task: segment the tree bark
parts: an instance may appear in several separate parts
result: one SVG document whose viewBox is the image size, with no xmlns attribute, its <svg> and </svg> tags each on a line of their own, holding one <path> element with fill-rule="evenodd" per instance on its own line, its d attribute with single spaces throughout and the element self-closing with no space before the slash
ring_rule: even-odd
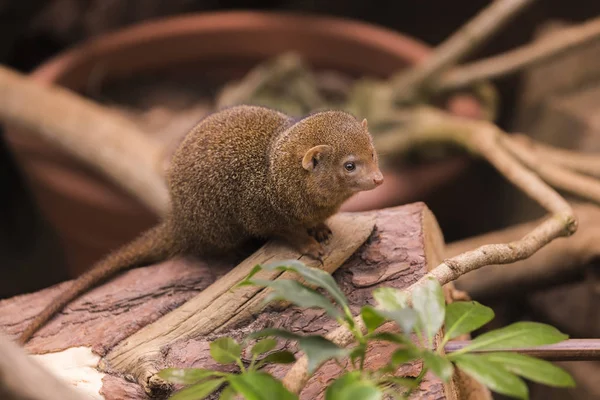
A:
<svg viewBox="0 0 600 400">
<path fill-rule="evenodd" d="M 298 333 L 325 334 L 338 326 L 319 310 L 308 310 L 295 307 L 262 307 L 261 297 L 265 293 L 249 288 L 231 288 L 258 262 L 262 262 L 294 258 L 294 254 L 274 242 L 270 242 L 234 269 L 234 261 L 206 261 L 178 259 L 129 271 L 77 299 L 35 335 L 26 346 L 31 353 L 60 355 L 77 348 L 97 356 L 102 378 L 101 399 L 145 399 L 150 395 L 164 395 L 169 388 L 162 386 L 153 373 L 167 366 L 228 369 L 209 358 L 209 343 L 224 334 L 240 339 L 251 332 L 269 326 L 287 329 Z M 342 213 L 331 219 L 334 235 L 323 267 L 331 272 L 335 270 L 334 277 L 348 298 L 355 315 L 364 304 L 373 303 L 372 290 L 380 286 L 404 288 L 415 282 L 441 261 L 444 250 L 443 239 L 435 218 L 422 202 L 404 206 L 365 213 Z M 35 293 L 0 301 L 0 330 L 15 335 L 23 329 L 28 319 L 42 308 L 59 289 L 61 285 Z M 490 394 L 463 375 L 447 385 L 428 373 L 420 389 L 412 397 L 423 399 L 487 399 Z M 301 399 L 322 398 L 325 385 L 342 371 L 336 363 L 326 363 L 307 383 L 300 395 Z M 378 344 L 370 349 L 367 366 L 375 367 L 386 361 L 391 353 L 390 345 Z M 414 363 L 401 368 L 402 375 L 415 376 L 420 372 L 420 364 Z M 269 366 L 269 372 L 283 379 L 291 366 Z M 279 347 L 298 352 L 290 343 L 282 342 Z"/>
</svg>

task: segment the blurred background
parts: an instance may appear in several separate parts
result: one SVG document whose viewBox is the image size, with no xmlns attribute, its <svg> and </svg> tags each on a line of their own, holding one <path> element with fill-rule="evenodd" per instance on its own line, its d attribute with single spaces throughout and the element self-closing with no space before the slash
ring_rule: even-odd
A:
<svg viewBox="0 0 600 400">
<path fill-rule="evenodd" d="M 374 24 L 405 35 L 428 46 L 436 46 L 490 2 L 481 0 L 465 0 L 454 2 L 443 0 L 396 1 L 333 0 L 323 1 L 281 0 L 257 1 L 193 0 L 0 0 L 0 62 L 27 74 L 33 72 L 46 62 L 71 48 L 127 27 L 171 16 L 225 10 L 281 11 L 334 16 Z M 108 250 L 127 240 L 154 222 L 150 212 L 104 192 L 100 201 L 112 204 L 111 214 L 101 207 L 85 205 L 83 198 L 92 196 L 85 177 L 74 166 L 70 180 L 45 180 L 46 187 L 31 185 L 26 171 L 18 161 L 18 157 L 37 157 L 37 168 L 53 168 L 53 157 L 44 155 L 44 145 L 16 144 L 8 140 L 6 127 L 0 136 L 0 299 L 33 291 L 76 276 Z M 600 120 L 594 117 L 600 108 L 600 43 L 595 42 L 567 58 L 495 81 L 501 101 L 497 122 L 504 130 L 523 132 L 550 143 L 585 151 L 600 150 Z M 405 200 L 426 202 L 438 219 L 448 243 L 541 216 L 543 211 L 509 186 L 484 162 L 473 162 L 456 170 L 452 177 L 437 179 L 436 184 Z M 144 115 L 142 125 L 160 135 L 182 134 L 199 115 L 206 112 L 215 88 L 205 80 L 181 82 L 171 76 L 170 86 L 155 76 L 142 77 L 134 83 L 122 81 L 97 86 L 92 74 L 86 75 L 83 93 L 104 104 L 119 105 L 118 110 L 134 119 Z M 527 298 L 523 295 L 494 301 L 500 324 L 533 315 L 577 336 L 594 337 L 600 332 L 598 313 L 587 319 L 584 303 L 592 306 L 600 291 L 589 277 L 597 275 L 595 265 L 590 265 L 585 274 L 562 286 L 546 288 Z M 536 1 L 470 57 L 474 59 L 496 54 L 529 42 L 546 31 L 600 15 L 600 1 Z M 594 398 L 593 391 L 572 393 L 555 391 L 550 394 L 540 387 L 535 395 L 553 398 Z M 68 186 L 79 202 L 67 203 L 49 185 Z M 575 308 L 582 315 L 581 322 L 567 316 Z M 101 235 L 93 230 L 96 223 L 106 229 Z M 65 82 L 82 78 L 74 75 L 62 77 Z M 560 128 L 569 135 L 554 134 Z M 559 296 L 562 300 L 558 309 L 555 301 Z M 173 118 L 174 109 L 179 110 L 177 118 Z M 549 81 L 550 72 L 558 77 Z M 63 221 L 58 230 L 56 221 Z"/>
</svg>

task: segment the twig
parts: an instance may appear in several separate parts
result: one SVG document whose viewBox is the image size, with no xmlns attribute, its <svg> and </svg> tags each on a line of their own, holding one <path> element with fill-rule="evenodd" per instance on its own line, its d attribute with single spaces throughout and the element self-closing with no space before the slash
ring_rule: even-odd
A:
<svg viewBox="0 0 600 400">
<path fill-rule="evenodd" d="M 130 122 L 107 111 L 102 107 L 68 90 L 55 86 L 43 86 L 6 67 L 0 66 L 0 119 L 24 128 L 55 145 L 101 172 L 115 183 L 144 202 L 153 211 L 162 214 L 168 209 L 168 194 L 164 180 L 161 175 L 157 172 L 161 156 L 161 148 L 141 132 Z"/>
<path fill-rule="evenodd" d="M 464 88 L 476 82 L 488 80 L 513 73 L 523 69 L 540 63 L 600 37 L 600 18 L 595 18 L 580 25 L 564 29 L 534 42 L 505 53 L 458 67 L 443 74 L 435 84 L 435 91 L 449 91 Z"/>
<path fill-rule="evenodd" d="M 526 348 L 522 348 L 507 350 L 502 350 L 505 351 L 526 355 L 543 359 L 550 361 L 600 361 L 600 339 L 569 339 L 555 344 Z M 469 345 L 471 341 L 449 341 L 444 348 L 445 352 L 450 353 L 455 352 Z M 482 350 L 478 351 L 473 351 L 473 353 L 483 354 L 491 352 L 493 350 Z"/>
<path fill-rule="evenodd" d="M 533 170 L 543 179 L 555 187 L 562 189 L 600 204 L 600 181 L 594 178 L 581 175 L 577 173 L 553 164 L 540 157 L 537 157 L 535 153 L 528 150 L 522 142 L 516 141 L 507 136 L 502 139 L 504 146 L 523 162 L 527 167 Z"/>
<path fill-rule="evenodd" d="M 600 178 L 600 157 L 596 154 L 589 154 L 557 148 L 535 141 L 526 135 L 518 134 L 511 134 L 511 140 L 521 142 L 527 149 L 527 151 L 531 152 L 545 161 L 588 175 Z"/>
<path fill-rule="evenodd" d="M 409 71 L 400 73 L 392 82 L 396 95 L 396 101 L 401 102 L 407 99 L 414 99 L 427 83 L 445 70 L 451 67 L 487 40 L 527 6 L 535 0 L 495 0 L 436 48 L 435 52 L 426 60 Z"/>
<path fill-rule="evenodd" d="M 551 243 L 530 257 L 506 266 L 502 265 L 490 265 L 460 277 L 455 283 L 458 288 L 467 292 L 473 299 L 482 299 L 492 297 L 500 297 L 517 292 L 526 293 L 529 287 L 543 285 L 581 272 L 581 268 L 596 258 L 600 257 L 600 247 L 596 245 L 600 240 L 600 207 L 592 204 L 579 204 L 573 207 L 580 224 L 575 235 L 568 240 L 558 240 Z M 453 243 L 446 246 L 446 256 L 451 257 L 488 243 L 498 243 L 509 242 L 525 235 L 544 220 L 537 220 Z"/>
</svg>

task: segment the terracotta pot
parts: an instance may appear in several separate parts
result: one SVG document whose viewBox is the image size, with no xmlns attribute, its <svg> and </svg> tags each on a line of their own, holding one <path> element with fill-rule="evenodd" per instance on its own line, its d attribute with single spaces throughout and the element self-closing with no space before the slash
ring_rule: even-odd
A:
<svg viewBox="0 0 600 400">
<path fill-rule="evenodd" d="M 198 76 L 220 79 L 237 78 L 256 63 L 290 49 L 298 50 L 313 67 L 334 69 L 356 76 L 367 75 L 385 77 L 409 64 L 414 64 L 428 56 L 429 50 L 424 44 L 398 33 L 363 23 L 329 17 L 259 12 L 217 12 L 176 17 L 144 23 L 97 38 L 56 56 L 36 69 L 30 76 L 38 82 L 59 84 L 84 94 L 86 87 L 100 70 L 104 81 L 158 71 L 191 71 Z M 75 276 L 109 251 L 130 240 L 137 234 L 156 222 L 156 217 L 140 203 L 86 166 L 34 136 L 10 127 L 6 133 L 6 138 L 27 178 L 42 211 L 54 226 L 62 240 L 70 269 Z M 387 184 L 377 191 L 353 200 L 347 208 L 357 209 L 373 207 L 413 196 L 414 187 L 404 184 L 401 176 L 390 176 Z M 420 181 L 422 191 L 457 173 L 460 167 L 448 171 L 448 165 L 441 165 Z"/>
</svg>

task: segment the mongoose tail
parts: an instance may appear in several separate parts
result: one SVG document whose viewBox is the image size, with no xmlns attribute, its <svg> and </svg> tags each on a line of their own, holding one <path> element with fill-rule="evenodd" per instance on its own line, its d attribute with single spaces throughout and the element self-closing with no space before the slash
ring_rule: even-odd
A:
<svg viewBox="0 0 600 400">
<path fill-rule="evenodd" d="M 51 301 L 29 324 L 18 338 L 18 343 L 23 346 L 36 331 L 69 303 L 83 293 L 121 271 L 168 259 L 172 252 L 172 242 L 166 223 L 161 223 L 143 233 L 139 237 L 109 255 L 73 281 L 70 286 Z"/>
</svg>

